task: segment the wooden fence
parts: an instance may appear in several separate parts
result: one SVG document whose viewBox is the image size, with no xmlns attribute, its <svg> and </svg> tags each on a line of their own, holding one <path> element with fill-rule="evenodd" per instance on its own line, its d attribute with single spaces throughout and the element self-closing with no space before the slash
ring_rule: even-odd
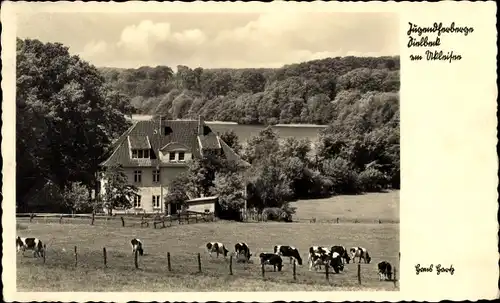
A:
<svg viewBox="0 0 500 303">
<path fill-rule="evenodd" d="M 20 213 L 16 214 L 17 221 L 28 221 L 31 223 L 57 223 L 61 224 L 68 223 L 78 223 L 83 224 L 87 223 L 91 225 L 97 224 L 114 225 L 120 225 L 123 227 L 137 227 L 139 226 L 143 228 L 151 227 L 156 228 L 164 228 L 169 227 L 175 224 L 189 224 L 205 222 L 212 222 L 217 220 L 213 213 L 205 213 L 188 211 L 183 213 L 169 216 L 154 214 L 144 214 L 138 215 L 126 214 L 115 215 L 111 216 L 99 214 L 56 214 L 34 213 Z"/>
<path fill-rule="evenodd" d="M 140 255 L 137 250 L 133 253 L 133 258 L 130 262 L 134 264 L 130 268 L 145 270 L 140 265 L 139 258 L 140 260 Z M 197 252 L 196 259 L 194 257 L 192 262 L 196 262 L 197 273 L 210 272 L 203 269 L 201 254 Z M 102 248 L 102 265 L 104 268 L 108 268 L 108 264 L 109 256 L 105 247 Z M 234 275 L 233 266 L 233 257 L 232 253 L 229 257 L 229 261 L 226 266 L 227 266 L 227 275 Z M 324 275 L 326 282 L 330 283 L 334 276 L 332 272 L 330 272 L 329 266 L 325 266 L 325 270 Z M 172 272 L 175 267 L 172 263 L 171 253 L 167 251 L 167 266 L 168 272 Z M 357 264 L 353 263 L 352 265 L 357 265 L 357 271 L 356 278 L 358 284 L 362 286 L 361 264 Z M 276 272 L 276 267 L 271 271 L 266 269 L 265 264 L 261 263 L 260 265 L 262 278 L 266 280 L 266 273 L 271 272 Z M 293 282 L 297 282 L 297 276 L 296 261 L 293 260 L 291 273 Z M 397 269 L 394 265 L 393 270 L 393 274 L 390 280 L 386 280 L 394 283 L 396 289 L 398 280 L 397 277 Z M 78 268 L 78 250 L 77 246 L 74 246 L 74 269 Z M 47 250 L 44 244 L 43 264 L 46 264 L 47 260 Z M 185 269 L 181 271 L 185 273 Z"/>
<path fill-rule="evenodd" d="M 184 213 L 169 216 L 154 214 L 123 214 L 110 216 L 101 214 L 97 215 L 87 214 L 66 214 L 22 213 L 16 214 L 17 219 L 26 220 L 30 222 L 57 223 L 85 223 L 86 219 L 91 225 L 98 224 L 102 224 L 109 225 L 120 224 L 124 227 L 130 227 L 134 226 L 160 228 L 164 228 L 169 227 L 175 224 L 189 224 L 205 222 L 213 222 L 218 220 L 213 213 L 207 213 L 188 211 Z M 368 224 L 398 224 L 399 220 L 385 218 L 381 219 L 352 218 L 338 217 L 334 219 L 300 218 L 293 218 L 291 224 L 296 223 L 316 223 L 339 224 L 351 223 Z M 249 223 L 254 222 L 269 222 L 260 214 L 247 215 L 244 221 Z"/>
<path fill-rule="evenodd" d="M 341 217 L 337 217 L 332 219 L 320 218 L 304 218 L 292 216 L 292 223 L 327 223 L 334 224 L 349 223 L 382 224 L 399 224 L 399 219 L 381 218 L 374 219 L 372 218 L 363 218 Z M 263 214 L 255 212 L 248 211 L 242 213 L 243 221 L 248 222 L 259 222 L 276 221 L 274 220 L 267 220 Z"/>
</svg>

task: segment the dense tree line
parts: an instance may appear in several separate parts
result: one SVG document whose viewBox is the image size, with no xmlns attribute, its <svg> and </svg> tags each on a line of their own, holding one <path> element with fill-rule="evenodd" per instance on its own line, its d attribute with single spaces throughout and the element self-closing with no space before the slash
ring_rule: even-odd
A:
<svg viewBox="0 0 500 303">
<path fill-rule="evenodd" d="M 342 120 L 336 121 L 323 131 L 315 148 L 311 148 L 311 142 L 306 139 L 299 140 L 292 137 L 281 140 L 273 129 L 269 127 L 250 139 L 243 149 L 232 131 L 223 134 L 221 138 L 228 138 L 230 143 L 251 166 L 249 167 L 231 165 L 216 157 L 191 162 L 189 171 L 172 182 L 165 202 L 184 203 L 188 192 L 195 196 L 200 193 L 218 195 L 223 218 L 240 219 L 240 209 L 245 205 L 245 193 L 248 208 L 253 208 L 266 215 L 268 219 L 283 219 L 288 222 L 295 209 L 288 204 L 296 199 L 320 198 L 338 194 L 357 194 L 367 192 L 376 192 L 391 188 L 398 189 L 400 185 L 399 124 L 399 114 L 394 114 L 380 125 L 383 113 L 375 114 L 371 111 L 365 110 L 358 112 L 353 112 Z M 286 214 L 285 217 L 275 214 Z"/>
<path fill-rule="evenodd" d="M 16 108 L 16 190 L 18 211 L 36 211 L 47 210 L 45 202 L 52 204 L 52 211 L 72 211 L 85 209 L 82 200 L 90 201 L 91 192 L 97 185 L 98 164 L 103 160 L 113 139 L 120 135 L 129 126 L 123 115 L 131 112 L 130 100 L 123 94 L 112 89 L 106 83 L 100 72 L 93 66 L 68 52 L 68 48 L 58 43 L 43 43 L 37 40 L 25 39 L 17 39 Z"/>
<path fill-rule="evenodd" d="M 384 57 L 372 58 L 345 57 L 341 58 L 330 58 L 289 65 L 275 69 L 204 69 L 200 67 L 195 68 L 179 65 L 176 73 L 168 66 L 144 67 L 133 69 L 104 68 L 100 69 L 108 84 L 118 91 L 129 96 L 136 113 L 151 114 L 159 114 L 172 118 L 197 118 L 200 114 L 208 120 L 233 121 L 243 124 L 305 123 L 328 124 L 340 115 L 348 115 L 352 106 L 372 98 L 381 99 L 397 99 L 399 88 L 399 57 Z M 391 111 L 398 111 L 398 104 L 390 103 Z"/>
</svg>

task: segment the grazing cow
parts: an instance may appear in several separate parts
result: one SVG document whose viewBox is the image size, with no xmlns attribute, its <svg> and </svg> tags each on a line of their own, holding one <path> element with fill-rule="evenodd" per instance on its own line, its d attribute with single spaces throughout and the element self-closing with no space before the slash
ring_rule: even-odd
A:
<svg viewBox="0 0 500 303">
<path fill-rule="evenodd" d="M 351 259 L 345 247 L 343 246 L 332 246 L 330 251 L 332 252 L 330 253 L 337 252 L 345 262 L 345 263 L 349 264 L 349 263 Z"/>
<path fill-rule="evenodd" d="M 344 269 L 344 264 L 342 258 L 342 257 L 339 253 L 335 252 L 332 252 L 330 256 L 330 266 L 334 269 L 335 273 L 338 273 Z"/>
<path fill-rule="evenodd" d="M 324 262 L 327 262 L 325 256 L 329 256 L 330 255 L 330 251 L 328 248 L 320 246 L 313 246 L 309 248 L 308 262 L 309 264 L 309 270 L 312 270 L 313 267 L 319 267 L 321 270 L 321 265 L 327 264 Z"/>
<path fill-rule="evenodd" d="M 278 254 L 274 253 L 262 253 L 259 255 L 261 262 L 261 264 L 268 265 L 272 265 L 274 269 L 275 272 L 276 270 L 277 267 L 280 272 L 283 266 L 283 262 L 282 259 Z"/>
<path fill-rule="evenodd" d="M 26 250 L 32 250 L 35 257 L 39 256 L 43 257 L 44 253 L 45 253 L 43 245 L 41 240 L 37 238 L 22 238 L 18 236 L 16 239 L 17 252 L 22 251 L 22 255 L 24 256 L 25 249 Z"/>
<path fill-rule="evenodd" d="M 243 256 L 245 260 L 245 261 L 249 261 L 252 254 L 251 255 L 250 250 L 247 244 L 242 242 L 235 244 L 235 251 L 236 257 Z"/>
<path fill-rule="evenodd" d="M 302 259 L 299 252 L 295 247 L 289 246 L 280 245 L 276 245 L 275 247 L 274 245 L 274 253 L 284 257 L 289 257 L 290 259 L 290 263 L 292 263 L 292 259 L 296 259 L 298 263 L 298 265 L 302 265 Z"/>
<path fill-rule="evenodd" d="M 368 252 L 365 248 L 361 247 L 352 247 L 350 250 L 351 255 L 352 257 L 353 263 L 355 262 L 355 258 L 359 258 L 358 264 L 359 263 L 361 263 L 361 259 L 362 259 L 366 262 L 364 263 L 370 263 L 371 259 L 371 258 Z"/>
<path fill-rule="evenodd" d="M 143 245 L 140 239 L 135 238 L 130 241 L 132 248 L 132 253 L 135 254 L 136 250 L 139 254 L 139 255 L 143 256 L 144 253 L 143 249 Z"/>
<path fill-rule="evenodd" d="M 207 250 L 211 257 L 212 257 L 212 253 L 215 252 L 217 256 L 218 259 L 219 255 L 219 254 L 223 254 L 224 258 L 227 257 L 228 252 L 229 252 L 222 243 L 218 242 L 210 242 L 206 244 L 206 246 Z"/>
<path fill-rule="evenodd" d="M 383 261 L 378 264 L 378 268 L 379 278 L 380 281 L 384 279 L 387 280 L 392 280 L 392 266 L 389 262 L 385 261 Z"/>
<path fill-rule="evenodd" d="M 309 268 L 310 272 L 313 268 L 316 270 L 321 269 L 321 266 L 327 266 L 330 261 L 330 256 L 327 254 L 323 254 L 315 252 L 309 254 Z"/>
</svg>

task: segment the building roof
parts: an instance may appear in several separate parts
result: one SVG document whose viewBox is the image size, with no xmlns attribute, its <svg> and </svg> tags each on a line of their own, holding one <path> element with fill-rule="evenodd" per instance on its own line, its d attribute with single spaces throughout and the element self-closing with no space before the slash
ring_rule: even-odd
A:
<svg viewBox="0 0 500 303">
<path fill-rule="evenodd" d="M 152 120 L 138 121 L 121 136 L 113 145 L 113 151 L 107 160 L 101 163 L 102 166 L 111 166 L 120 164 L 125 167 L 148 167 L 158 165 L 157 156 L 158 150 L 170 143 L 179 143 L 189 148 L 194 158 L 201 158 L 203 150 L 221 149 L 224 157 L 229 160 L 242 161 L 240 157 L 215 134 L 210 127 L 200 120 L 162 120 L 160 125 L 159 119 Z M 150 149 L 151 159 L 131 159 L 131 149 L 137 149 L 135 148 Z M 161 166 L 173 164 L 162 163 Z M 203 127 L 197 127 L 202 123 Z"/>
<path fill-rule="evenodd" d="M 131 137 L 130 135 L 128 136 L 129 144 L 131 149 L 151 149 L 151 145 L 149 141 L 149 136 L 136 136 L 132 135 Z"/>
</svg>

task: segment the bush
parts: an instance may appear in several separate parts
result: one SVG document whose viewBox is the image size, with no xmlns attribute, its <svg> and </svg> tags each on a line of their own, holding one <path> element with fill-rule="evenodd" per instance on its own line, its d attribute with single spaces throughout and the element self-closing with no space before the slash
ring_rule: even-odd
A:
<svg viewBox="0 0 500 303">
<path fill-rule="evenodd" d="M 359 173 L 359 184 L 361 189 L 366 192 L 377 192 L 381 190 L 386 187 L 388 181 L 385 175 L 378 170 L 374 168 L 369 168 Z"/>
<path fill-rule="evenodd" d="M 295 213 L 295 208 L 291 207 L 287 204 L 282 207 L 283 208 L 273 207 L 269 208 L 265 208 L 262 213 L 264 220 L 269 221 L 288 222 L 292 222 L 292 214 Z"/>
</svg>

